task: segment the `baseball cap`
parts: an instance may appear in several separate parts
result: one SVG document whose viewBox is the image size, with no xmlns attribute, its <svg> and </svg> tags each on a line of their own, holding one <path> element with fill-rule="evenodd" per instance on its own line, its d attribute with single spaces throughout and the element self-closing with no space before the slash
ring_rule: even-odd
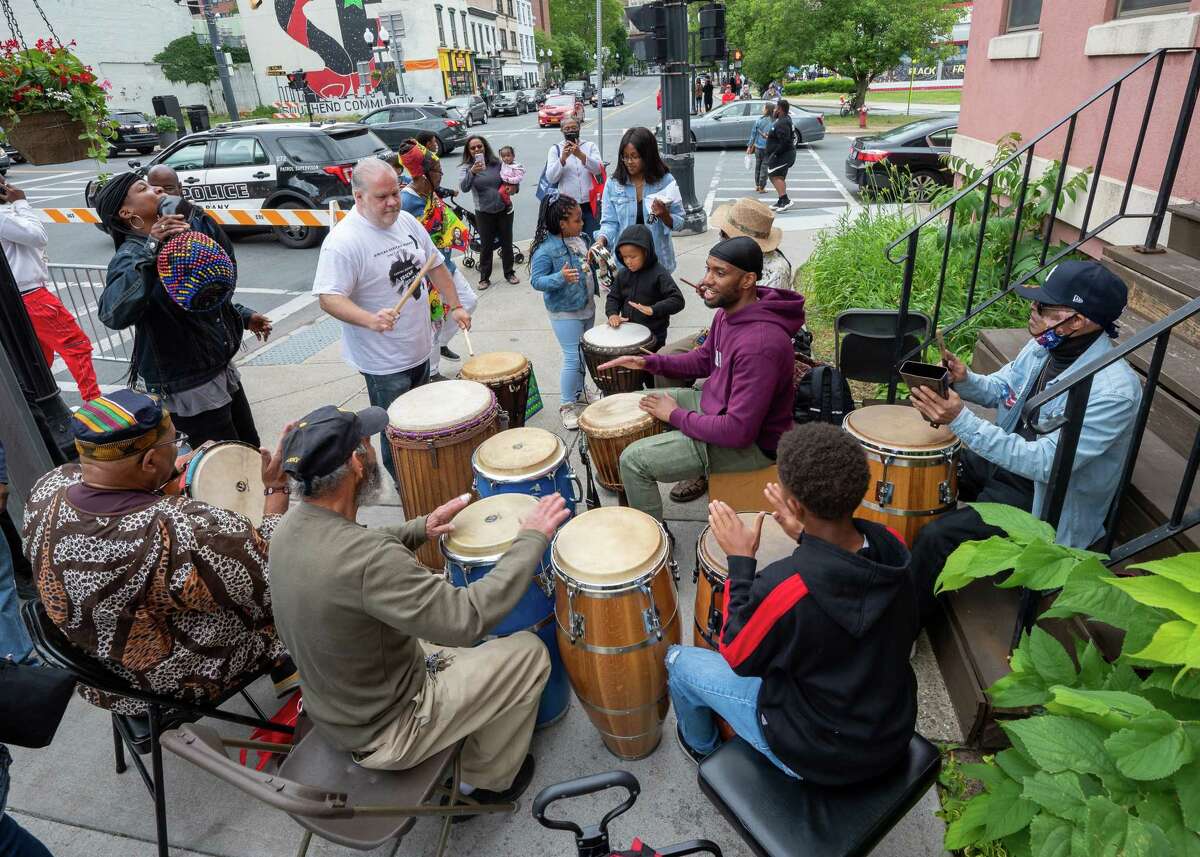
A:
<svg viewBox="0 0 1200 857">
<path fill-rule="evenodd" d="M 301 419 L 285 438 L 283 446 L 283 470 L 304 484 L 307 492 L 313 479 L 328 475 L 347 462 L 364 438 L 380 433 L 388 424 L 387 411 L 379 407 L 370 407 L 357 412 L 342 410 L 330 404 L 316 409 Z"/>
<path fill-rule="evenodd" d="M 1097 262 L 1072 260 L 1060 263 L 1049 272 L 1041 286 L 1018 286 L 1013 290 L 1022 297 L 1045 304 L 1070 307 L 1085 317 L 1101 326 L 1110 337 L 1117 337 L 1116 322 L 1126 307 L 1128 296 L 1127 286 L 1118 276 Z"/>
</svg>

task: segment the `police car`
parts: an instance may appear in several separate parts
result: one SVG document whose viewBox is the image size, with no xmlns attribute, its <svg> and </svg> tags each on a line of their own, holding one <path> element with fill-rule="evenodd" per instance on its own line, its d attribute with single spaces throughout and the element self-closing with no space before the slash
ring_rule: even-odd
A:
<svg viewBox="0 0 1200 857">
<path fill-rule="evenodd" d="M 158 164 L 167 164 L 178 173 L 183 193 L 190 201 L 209 209 L 325 209 L 332 200 L 345 210 L 354 205 L 350 183 L 354 163 L 367 156 L 390 158 L 393 152 L 365 125 L 349 123 L 270 123 L 262 119 L 219 124 L 210 130 L 188 135 L 147 162 L 129 161 L 130 167 L 147 169 Z M 314 247 L 324 239 L 326 228 L 291 226 L 272 229 L 281 245 L 297 249 Z M 224 227 L 233 235 L 240 231 L 256 231 L 255 227 Z"/>
</svg>

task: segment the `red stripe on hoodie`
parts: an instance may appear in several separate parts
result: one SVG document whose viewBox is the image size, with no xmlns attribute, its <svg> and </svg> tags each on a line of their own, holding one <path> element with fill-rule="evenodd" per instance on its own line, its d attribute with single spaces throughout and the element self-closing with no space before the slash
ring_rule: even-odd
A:
<svg viewBox="0 0 1200 857">
<path fill-rule="evenodd" d="M 719 642 L 719 651 L 732 668 L 736 668 L 758 647 L 771 630 L 774 624 L 808 594 L 807 586 L 798 574 L 794 574 L 772 590 L 755 611 L 735 638 L 726 645 L 722 636 Z M 723 630 L 728 622 L 728 593 L 723 603 Z"/>
</svg>

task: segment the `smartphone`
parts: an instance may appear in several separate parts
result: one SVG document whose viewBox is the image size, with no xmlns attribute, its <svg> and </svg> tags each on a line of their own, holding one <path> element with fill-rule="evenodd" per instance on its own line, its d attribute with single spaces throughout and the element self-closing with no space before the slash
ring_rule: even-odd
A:
<svg viewBox="0 0 1200 857">
<path fill-rule="evenodd" d="M 474 156 L 474 161 L 476 164 L 483 165 L 484 163 L 484 153 L 479 153 Z"/>
</svg>

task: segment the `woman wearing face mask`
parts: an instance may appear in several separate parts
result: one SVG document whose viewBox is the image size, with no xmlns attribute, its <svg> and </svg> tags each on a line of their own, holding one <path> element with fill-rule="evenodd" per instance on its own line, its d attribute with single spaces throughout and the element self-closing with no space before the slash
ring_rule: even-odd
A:
<svg viewBox="0 0 1200 857">
<path fill-rule="evenodd" d="M 580 202 L 583 221 L 583 234 L 594 237 L 599 228 L 599 224 L 588 203 L 593 185 L 602 175 L 603 165 L 596 144 L 580 140 L 580 122 L 574 118 L 562 119 L 560 127 L 564 139 L 550 148 L 545 167 L 545 178 L 547 182 L 557 188 L 558 193 Z"/>
<path fill-rule="evenodd" d="M 600 233 L 595 242 L 614 249 L 618 236 L 631 225 L 643 224 L 650 227 L 657 259 L 668 272 L 675 272 L 676 262 L 670 233 L 684 228 L 684 212 L 678 187 L 666 164 L 662 160 L 654 134 L 645 127 L 633 127 L 625 132 L 619 145 L 620 161 L 603 191 Z"/>
<path fill-rule="evenodd" d="M 1033 412 L 1026 405 L 1034 396 L 1053 387 L 1076 366 L 1102 360 L 1115 346 L 1117 322 L 1127 303 L 1125 282 L 1095 261 L 1066 261 L 1054 267 L 1041 287 L 1016 287 L 1017 294 L 1032 301 L 1028 327 L 1031 338 L 1014 360 L 988 376 L 973 373 L 955 356 L 946 351 L 942 358 L 954 385 L 945 398 L 928 389 L 912 389 L 912 405 L 928 420 L 945 426 L 963 443 L 958 484 L 959 499 L 1009 504 L 1036 513 L 1044 509 L 1050 493 L 1049 479 L 1060 441 L 1060 430 L 1047 431 L 1066 410 L 1066 395 L 1060 395 Z M 1057 543 L 1084 549 L 1102 537 L 1128 448 L 1142 390 L 1137 376 L 1125 360 L 1118 360 L 1094 374 L 1073 461 L 1068 491 L 1057 528 Z M 985 539 L 1002 531 L 986 525 L 976 510 L 966 507 L 947 513 L 923 529 L 914 544 L 912 565 L 925 619 L 933 608 L 933 583 L 950 553 L 964 541 Z M 994 424 L 963 406 L 964 400 L 997 410 Z"/>
</svg>

